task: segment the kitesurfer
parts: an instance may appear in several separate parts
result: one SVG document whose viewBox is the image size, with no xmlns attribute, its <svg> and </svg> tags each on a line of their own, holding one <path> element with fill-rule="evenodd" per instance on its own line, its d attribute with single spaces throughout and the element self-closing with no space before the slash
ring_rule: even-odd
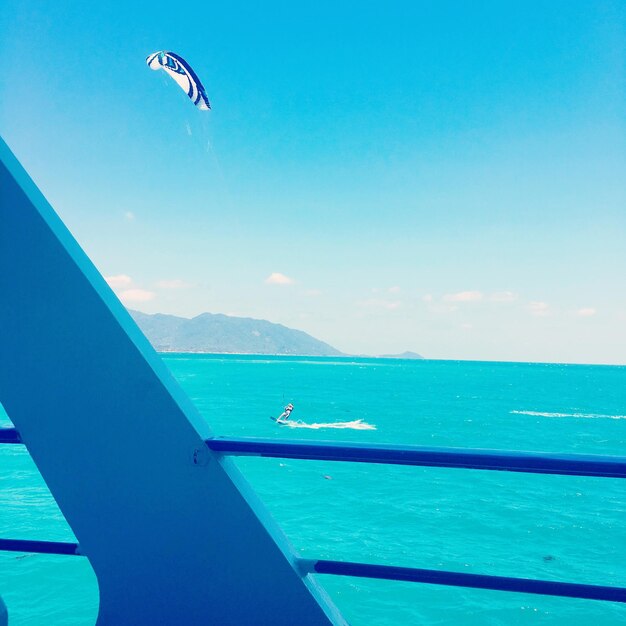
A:
<svg viewBox="0 0 626 626">
<path fill-rule="evenodd" d="M 293 409 L 293 404 L 289 403 L 286 407 L 285 405 L 284 411 L 277 419 L 277 421 L 286 421 L 288 420 Z"/>
</svg>

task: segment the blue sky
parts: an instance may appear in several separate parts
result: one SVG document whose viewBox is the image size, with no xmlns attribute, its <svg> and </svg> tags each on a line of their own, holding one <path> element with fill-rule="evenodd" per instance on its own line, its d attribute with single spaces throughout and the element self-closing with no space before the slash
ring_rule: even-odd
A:
<svg viewBox="0 0 626 626">
<path fill-rule="evenodd" d="M 375 354 L 413 350 L 434 358 L 626 363 L 626 5 L 622 2 L 533 2 L 243 3 L 100 3 L 5 0 L 0 18 L 0 132 L 128 307 L 189 316 L 207 311 L 263 318 L 307 331 L 346 352 Z M 145 66 L 145 56 L 159 49 L 175 50 L 190 62 L 206 86 L 214 110 L 198 112 L 171 80 Z"/>
</svg>

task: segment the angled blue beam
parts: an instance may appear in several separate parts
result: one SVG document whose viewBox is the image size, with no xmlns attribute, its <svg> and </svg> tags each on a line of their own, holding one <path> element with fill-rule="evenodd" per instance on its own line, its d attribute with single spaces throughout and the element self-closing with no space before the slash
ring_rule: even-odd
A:
<svg viewBox="0 0 626 626">
<path fill-rule="evenodd" d="M 28 540 L 8 539 L 0 538 L 0 551 L 22 552 L 29 553 L 55 554 L 60 555 L 78 555 L 82 556 L 77 543 L 69 542 L 42 541 L 38 540 Z"/>
<path fill-rule="evenodd" d="M 626 588 L 531 579 L 463 573 L 446 571 L 327 560 L 303 560 L 300 562 L 302 570 L 309 573 L 326 574 L 423 583 L 439 585 L 453 586 L 556 596 L 626 603 Z"/>
<path fill-rule="evenodd" d="M 397 445 L 371 445 L 333 442 L 312 442 L 293 440 L 275 440 L 256 438 L 219 438 L 208 439 L 205 444 L 213 451 L 235 456 L 253 456 L 312 460 L 356 462 L 502 471 L 618 478 L 626 478 L 626 457 L 619 457 L 592 455 L 559 455 L 544 453 L 454 448 L 443 448 Z"/>
<path fill-rule="evenodd" d="M 0 428 L 0 444 L 17 444 L 22 443 L 21 438 L 18 432 L 15 428 Z"/>
<path fill-rule="evenodd" d="M 213 623 L 226 626 L 257 623 L 260 615 L 277 625 L 319 626 L 346 623 L 320 586 L 294 566 L 296 557 L 288 541 L 232 461 L 212 452 L 203 444 L 212 431 L 103 278 L 5 144 L 0 142 L 0 400 L 76 537 L 97 578 L 100 595 L 98 625 L 177 624 Z M 66 187 L 72 188 L 72 171 L 68 169 Z"/>
</svg>

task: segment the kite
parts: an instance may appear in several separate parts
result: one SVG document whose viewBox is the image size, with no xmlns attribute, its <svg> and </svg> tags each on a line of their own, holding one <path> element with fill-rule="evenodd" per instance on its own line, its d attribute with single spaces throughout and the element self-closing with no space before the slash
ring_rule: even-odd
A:
<svg viewBox="0 0 626 626">
<path fill-rule="evenodd" d="M 189 64 L 181 57 L 173 52 L 163 51 L 158 51 L 148 56 L 146 62 L 149 67 L 154 70 L 164 69 L 187 94 L 194 104 L 201 110 L 209 110 L 211 107 L 205 90 L 200 80 Z"/>
</svg>

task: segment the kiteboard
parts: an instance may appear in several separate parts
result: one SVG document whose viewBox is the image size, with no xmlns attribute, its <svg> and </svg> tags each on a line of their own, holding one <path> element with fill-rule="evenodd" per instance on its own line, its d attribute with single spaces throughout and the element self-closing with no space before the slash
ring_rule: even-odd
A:
<svg viewBox="0 0 626 626">
<path fill-rule="evenodd" d="M 278 424 L 279 424 L 283 425 L 287 423 L 287 420 L 281 420 L 275 417 L 271 416 L 270 415 L 270 419 L 274 421 Z"/>
</svg>

